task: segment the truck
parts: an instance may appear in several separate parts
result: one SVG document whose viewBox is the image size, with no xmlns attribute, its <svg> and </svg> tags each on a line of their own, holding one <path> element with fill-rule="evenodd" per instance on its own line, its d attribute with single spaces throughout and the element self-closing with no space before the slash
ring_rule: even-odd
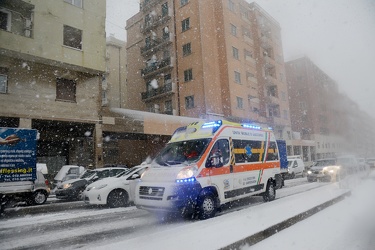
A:
<svg viewBox="0 0 375 250">
<path fill-rule="evenodd" d="M 14 202 L 23 201 L 29 204 L 42 204 L 46 201 L 50 191 L 42 172 L 37 170 L 37 140 L 38 132 L 34 129 L 14 128 L 0 127 L 0 212 L 1 214 L 8 203 Z"/>
<path fill-rule="evenodd" d="M 282 180 L 280 170 L 281 159 L 276 139 L 272 130 L 268 128 L 263 128 L 255 124 L 235 123 L 223 120 L 205 122 L 201 121 L 192 123 L 187 126 L 181 127 L 176 130 L 167 144 L 159 153 L 151 163 L 148 170 L 144 172 L 136 188 L 135 199 L 135 205 L 139 208 L 154 212 L 177 213 L 186 218 L 192 218 L 207 219 L 213 217 L 223 204 L 254 195 L 261 196 L 267 202 L 274 200 L 276 196 L 276 189 L 280 187 Z"/>
</svg>

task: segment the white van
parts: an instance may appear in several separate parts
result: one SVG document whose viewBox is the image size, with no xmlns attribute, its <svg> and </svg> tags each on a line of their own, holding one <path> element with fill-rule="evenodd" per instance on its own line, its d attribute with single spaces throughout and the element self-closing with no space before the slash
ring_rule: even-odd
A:
<svg viewBox="0 0 375 250">
<path fill-rule="evenodd" d="M 288 163 L 288 176 L 290 179 L 294 179 L 297 176 L 301 176 L 302 178 L 305 168 L 305 166 L 303 161 L 300 155 L 296 155 L 298 156 L 289 156 L 287 157 Z"/>
<path fill-rule="evenodd" d="M 191 217 L 197 214 L 201 220 L 215 216 L 216 211 L 222 204 L 253 195 L 262 195 L 265 201 L 275 200 L 276 190 L 275 186 L 277 179 L 281 180 L 279 155 L 275 137 L 271 129 L 263 129 L 254 125 L 233 123 L 219 120 L 214 122 L 197 122 L 177 129 L 168 143 L 161 151 L 151 164 L 149 169 L 143 175 L 140 182 L 137 186 L 135 196 L 135 203 L 138 208 L 154 211 L 169 211 L 180 212 L 183 217 Z"/>
</svg>

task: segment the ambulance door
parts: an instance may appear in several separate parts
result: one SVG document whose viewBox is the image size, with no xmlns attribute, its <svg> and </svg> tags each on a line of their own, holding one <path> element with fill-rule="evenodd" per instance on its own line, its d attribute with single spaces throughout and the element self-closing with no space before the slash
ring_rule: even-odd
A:
<svg viewBox="0 0 375 250">
<path fill-rule="evenodd" d="M 210 169 L 209 174 L 211 181 L 212 185 L 218 188 L 219 195 L 221 199 L 226 199 L 225 197 L 228 192 L 232 191 L 233 187 L 233 178 L 232 174 L 233 170 L 233 166 L 230 166 L 230 152 L 229 141 L 227 138 L 223 138 L 216 141 L 211 149 L 206 163 L 206 167 Z"/>
</svg>

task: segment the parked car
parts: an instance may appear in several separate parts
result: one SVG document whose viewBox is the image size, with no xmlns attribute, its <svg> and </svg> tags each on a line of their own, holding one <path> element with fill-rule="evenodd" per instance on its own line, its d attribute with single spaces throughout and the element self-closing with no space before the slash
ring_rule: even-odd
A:
<svg viewBox="0 0 375 250">
<path fill-rule="evenodd" d="M 375 158 L 366 158 L 366 162 L 371 169 L 375 169 Z"/>
<path fill-rule="evenodd" d="M 339 168 L 336 164 L 336 158 L 326 158 L 328 159 L 323 159 L 317 160 L 307 172 L 307 179 L 309 182 L 318 181 L 331 181 L 332 179 L 336 179 L 336 176 L 338 172 Z"/>
<path fill-rule="evenodd" d="M 101 180 L 95 182 L 87 186 L 83 194 L 84 201 L 88 204 L 95 205 L 107 205 L 112 208 L 119 207 L 127 206 L 130 202 L 134 201 L 135 187 L 141 176 L 143 172 L 147 170 L 148 165 L 134 167 L 120 174 L 115 177 L 108 178 Z"/>
<path fill-rule="evenodd" d="M 85 170 L 86 169 L 82 166 L 72 165 L 63 165 L 60 170 L 56 175 L 54 178 L 54 187 L 56 187 L 61 183 L 68 180 L 72 179 L 76 179 L 80 177 L 83 173 Z"/>
<path fill-rule="evenodd" d="M 288 165 L 288 176 L 290 179 L 294 179 L 297 176 L 303 176 L 303 174 L 305 167 L 304 163 L 302 160 L 301 156 L 289 156 L 287 157 Z"/>
<path fill-rule="evenodd" d="M 103 168 L 91 170 L 86 170 L 79 178 L 75 179 L 68 180 L 63 182 L 58 185 L 55 191 L 56 198 L 61 199 L 74 200 L 78 200 L 82 199 L 82 194 L 86 187 L 88 185 L 96 181 L 106 178 L 115 176 L 127 170 L 127 168 L 117 167 L 112 168 Z"/>
</svg>

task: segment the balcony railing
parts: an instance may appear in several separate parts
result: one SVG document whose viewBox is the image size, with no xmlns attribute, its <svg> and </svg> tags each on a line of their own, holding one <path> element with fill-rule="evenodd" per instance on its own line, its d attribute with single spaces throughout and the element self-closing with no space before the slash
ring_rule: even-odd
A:
<svg viewBox="0 0 375 250">
<path fill-rule="evenodd" d="M 141 3 L 140 4 L 140 10 L 144 12 L 146 12 L 150 10 L 159 3 L 163 1 L 159 0 L 145 0 Z"/>
<path fill-rule="evenodd" d="M 171 43 L 171 39 L 169 35 L 168 37 L 164 38 L 163 39 L 159 38 L 152 39 L 150 43 L 143 47 L 141 47 L 141 55 L 145 56 L 146 55 L 150 53 L 150 52 L 154 52 L 162 48 L 163 48 L 170 43 Z"/>
<path fill-rule="evenodd" d="M 154 89 L 141 93 L 142 97 L 142 100 L 149 100 L 151 99 L 163 97 L 163 96 L 174 93 L 173 87 L 173 83 L 171 82 L 170 82 L 156 89 Z"/>
<path fill-rule="evenodd" d="M 146 22 L 145 23 L 141 25 L 141 33 L 145 33 L 160 25 L 167 23 L 171 18 L 171 16 L 167 15 L 163 16 L 159 16 L 155 17 L 156 16 L 151 17 L 150 21 Z"/>
<path fill-rule="evenodd" d="M 163 70 L 172 67 L 171 63 L 171 59 L 170 57 L 158 62 L 154 63 L 151 65 L 141 70 L 141 73 L 142 77 L 148 77 L 158 73 Z"/>
</svg>

